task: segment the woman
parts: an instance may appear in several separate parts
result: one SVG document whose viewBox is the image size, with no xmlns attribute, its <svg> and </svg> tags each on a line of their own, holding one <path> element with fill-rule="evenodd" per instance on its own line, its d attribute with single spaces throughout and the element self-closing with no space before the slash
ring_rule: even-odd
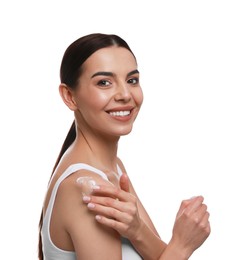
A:
<svg viewBox="0 0 247 260">
<path fill-rule="evenodd" d="M 123 259 L 133 260 L 138 259 L 188 259 L 193 252 L 203 243 L 210 233 L 209 214 L 201 196 L 196 197 L 182 202 L 175 222 L 171 241 L 167 244 L 161 240 L 152 222 L 137 196 L 133 187 L 127 175 L 123 164 L 117 155 L 119 137 L 130 133 L 143 101 L 143 96 L 139 81 L 139 73 L 135 56 L 125 41 L 116 35 L 96 34 L 91 34 L 78 39 L 67 48 L 63 58 L 60 70 L 61 83 L 59 87 L 60 94 L 64 102 L 73 113 L 75 119 L 65 140 L 53 171 L 44 203 L 40 224 L 39 259 L 79 260 L 110 259 L 118 260 Z"/>
</svg>

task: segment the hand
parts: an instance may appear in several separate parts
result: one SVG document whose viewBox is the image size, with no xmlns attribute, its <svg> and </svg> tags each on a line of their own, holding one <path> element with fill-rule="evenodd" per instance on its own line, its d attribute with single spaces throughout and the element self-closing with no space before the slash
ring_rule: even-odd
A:
<svg viewBox="0 0 247 260">
<path fill-rule="evenodd" d="M 115 186 L 111 186 L 101 185 L 96 187 L 93 191 L 91 196 L 83 196 L 83 202 L 88 203 L 88 207 L 92 212 L 96 213 L 96 220 L 100 223 L 108 227 L 115 229 L 120 235 L 125 237 L 131 240 L 137 237 L 138 231 L 141 227 L 142 223 L 138 210 L 136 197 L 132 195 L 129 191 L 129 183 L 127 174 L 124 173 L 120 178 L 120 189 Z"/>
<path fill-rule="evenodd" d="M 189 200 L 185 200 L 182 202 L 176 217 L 175 223 L 173 229 L 173 233 L 171 241 L 173 243 L 175 243 L 177 248 L 182 250 L 188 258 L 198 247 L 202 245 L 209 235 L 211 231 L 209 220 L 209 214 L 207 210 L 207 206 L 203 202 L 204 198 L 202 196 L 198 196 L 193 198 Z"/>
</svg>

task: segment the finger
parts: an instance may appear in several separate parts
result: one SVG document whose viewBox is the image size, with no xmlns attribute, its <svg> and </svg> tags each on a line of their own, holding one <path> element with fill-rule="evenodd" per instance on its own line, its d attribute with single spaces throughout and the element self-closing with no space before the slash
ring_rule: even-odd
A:
<svg viewBox="0 0 247 260">
<path fill-rule="evenodd" d="M 189 199 L 185 200 L 182 201 L 179 209 L 177 213 L 177 217 L 181 216 L 183 213 L 185 209 L 186 208 L 187 208 L 189 204 L 193 203 L 193 201 L 198 197 L 194 196 Z"/>
<path fill-rule="evenodd" d="M 128 201 L 129 202 L 123 201 L 109 197 L 95 196 L 83 196 L 83 202 L 86 204 L 90 203 L 97 204 L 105 206 L 110 207 L 123 211 L 131 213 L 136 210 L 136 202 Z"/>
<path fill-rule="evenodd" d="M 89 210 L 92 211 L 98 215 L 104 216 L 111 219 L 114 219 L 121 222 L 126 223 L 130 223 L 132 219 L 132 215 L 125 211 L 118 210 L 117 208 L 109 207 L 102 205 L 91 203 L 89 203 L 88 206 Z"/>
<path fill-rule="evenodd" d="M 210 214 L 209 214 L 207 211 L 204 215 L 202 220 L 201 221 L 200 225 L 201 227 L 207 235 L 208 236 L 210 234 L 211 230 L 209 219 Z"/>
<path fill-rule="evenodd" d="M 98 189 L 93 189 L 92 195 L 97 196 L 101 196 L 110 197 L 116 199 L 116 198 L 122 201 L 132 201 L 134 200 L 134 196 L 127 192 L 114 186 L 102 185 L 100 185 L 96 188 Z"/>
<path fill-rule="evenodd" d="M 205 204 L 201 204 L 197 209 L 194 214 L 197 215 L 200 220 L 202 219 L 207 211 L 207 206 Z"/>
<path fill-rule="evenodd" d="M 121 177 L 120 178 L 120 188 L 125 191 L 128 192 L 129 192 L 129 181 L 128 177 L 126 173 L 123 173 Z"/>
<path fill-rule="evenodd" d="M 190 219 L 195 225 L 200 227 L 200 229 L 204 229 L 203 228 L 205 224 L 205 217 L 207 214 L 207 206 L 204 204 L 202 204 L 197 208 L 198 209 L 191 214 L 190 213 L 186 213 L 187 215 Z"/>
<path fill-rule="evenodd" d="M 189 215 L 192 214 L 201 206 L 204 199 L 202 196 L 199 196 L 197 197 L 191 201 L 191 203 L 185 208 L 184 212 Z"/>
<path fill-rule="evenodd" d="M 86 203 L 90 203 L 104 205 L 109 207 L 113 207 L 118 208 L 118 205 L 117 207 L 116 202 L 118 202 L 125 203 L 114 198 L 109 197 L 95 196 L 85 196 L 84 195 L 83 200 Z"/>
<path fill-rule="evenodd" d="M 207 225 L 205 232 L 206 231 L 208 235 L 209 236 L 211 232 L 211 223 L 210 225 L 209 217 L 208 216 L 207 220 L 208 218 Z"/>
<path fill-rule="evenodd" d="M 125 202 L 108 197 L 97 197 L 93 196 L 89 199 L 91 200 L 85 203 L 90 203 L 92 206 L 92 204 L 98 207 L 100 206 L 100 205 L 108 208 L 112 208 L 122 212 L 125 212 L 132 215 L 136 214 L 137 208 L 135 203 L 129 202 Z"/>
<path fill-rule="evenodd" d="M 116 230 L 120 233 L 124 233 L 126 231 L 127 227 L 124 223 L 117 221 L 113 219 L 110 219 L 104 216 L 100 215 L 96 215 L 95 218 L 97 221 L 98 222 L 108 227 L 112 228 Z"/>
</svg>

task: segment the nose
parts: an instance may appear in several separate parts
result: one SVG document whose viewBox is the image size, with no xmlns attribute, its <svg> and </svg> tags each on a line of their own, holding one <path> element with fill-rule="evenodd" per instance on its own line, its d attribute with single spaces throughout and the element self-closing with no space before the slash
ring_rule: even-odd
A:
<svg viewBox="0 0 247 260">
<path fill-rule="evenodd" d="M 115 96 L 115 101 L 120 101 L 125 102 L 125 103 L 130 101 L 131 99 L 131 95 L 130 86 L 128 84 L 120 83 L 122 84 L 118 84 L 117 90 Z"/>
</svg>

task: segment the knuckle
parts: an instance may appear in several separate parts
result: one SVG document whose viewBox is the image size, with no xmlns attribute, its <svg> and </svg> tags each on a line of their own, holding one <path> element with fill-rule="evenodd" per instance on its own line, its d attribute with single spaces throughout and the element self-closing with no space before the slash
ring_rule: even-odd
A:
<svg viewBox="0 0 247 260">
<path fill-rule="evenodd" d="M 137 213 L 137 208 L 135 206 L 131 206 L 133 207 L 130 207 L 129 211 L 132 216 L 136 215 Z"/>
<path fill-rule="evenodd" d="M 202 203 L 202 207 L 204 211 L 207 211 L 207 205 L 203 204 Z"/>
<path fill-rule="evenodd" d="M 209 235 L 210 235 L 211 231 L 211 228 L 209 224 L 206 229 L 206 234 Z"/>
<path fill-rule="evenodd" d="M 114 229 L 118 226 L 117 225 L 116 221 L 110 221 L 109 225 L 111 225 L 109 226 Z"/>
<path fill-rule="evenodd" d="M 129 228 L 131 223 L 133 222 L 133 216 L 130 215 L 125 213 L 123 216 L 126 229 L 127 228 Z"/>
<path fill-rule="evenodd" d="M 200 225 L 200 223 L 201 225 L 200 220 L 198 216 L 195 216 L 193 220 L 195 224 L 199 225 L 198 224 Z"/>
<path fill-rule="evenodd" d="M 132 196 L 132 200 L 135 205 L 137 205 L 138 200 L 137 199 L 135 196 Z"/>
<path fill-rule="evenodd" d="M 206 223 L 200 223 L 199 226 L 200 229 L 205 230 L 207 227 Z"/>
<path fill-rule="evenodd" d="M 129 226 L 128 225 L 124 225 L 123 228 L 124 233 L 128 233 L 129 229 Z"/>
<path fill-rule="evenodd" d="M 111 208 L 110 210 L 109 208 L 109 213 L 108 213 L 111 217 L 115 218 L 117 214 L 117 211 L 115 209 Z"/>
<path fill-rule="evenodd" d="M 191 218 L 190 217 L 190 213 L 189 212 L 185 210 L 183 213 L 184 217 L 187 219 Z"/>
<path fill-rule="evenodd" d="M 108 197 L 106 198 L 105 199 L 105 205 L 107 206 L 111 206 L 112 204 L 112 199 Z"/>
<path fill-rule="evenodd" d="M 126 222 L 129 224 L 133 222 L 133 216 L 129 215 L 127 216 L 126 217 Z"/>
<path fill-rule="evenodd" d="M 114 187 L 113 190 L 113 195 L 117 198 L 118 198 L 120 193 L 120 189 L 116 187 Z"/>
</svg>

